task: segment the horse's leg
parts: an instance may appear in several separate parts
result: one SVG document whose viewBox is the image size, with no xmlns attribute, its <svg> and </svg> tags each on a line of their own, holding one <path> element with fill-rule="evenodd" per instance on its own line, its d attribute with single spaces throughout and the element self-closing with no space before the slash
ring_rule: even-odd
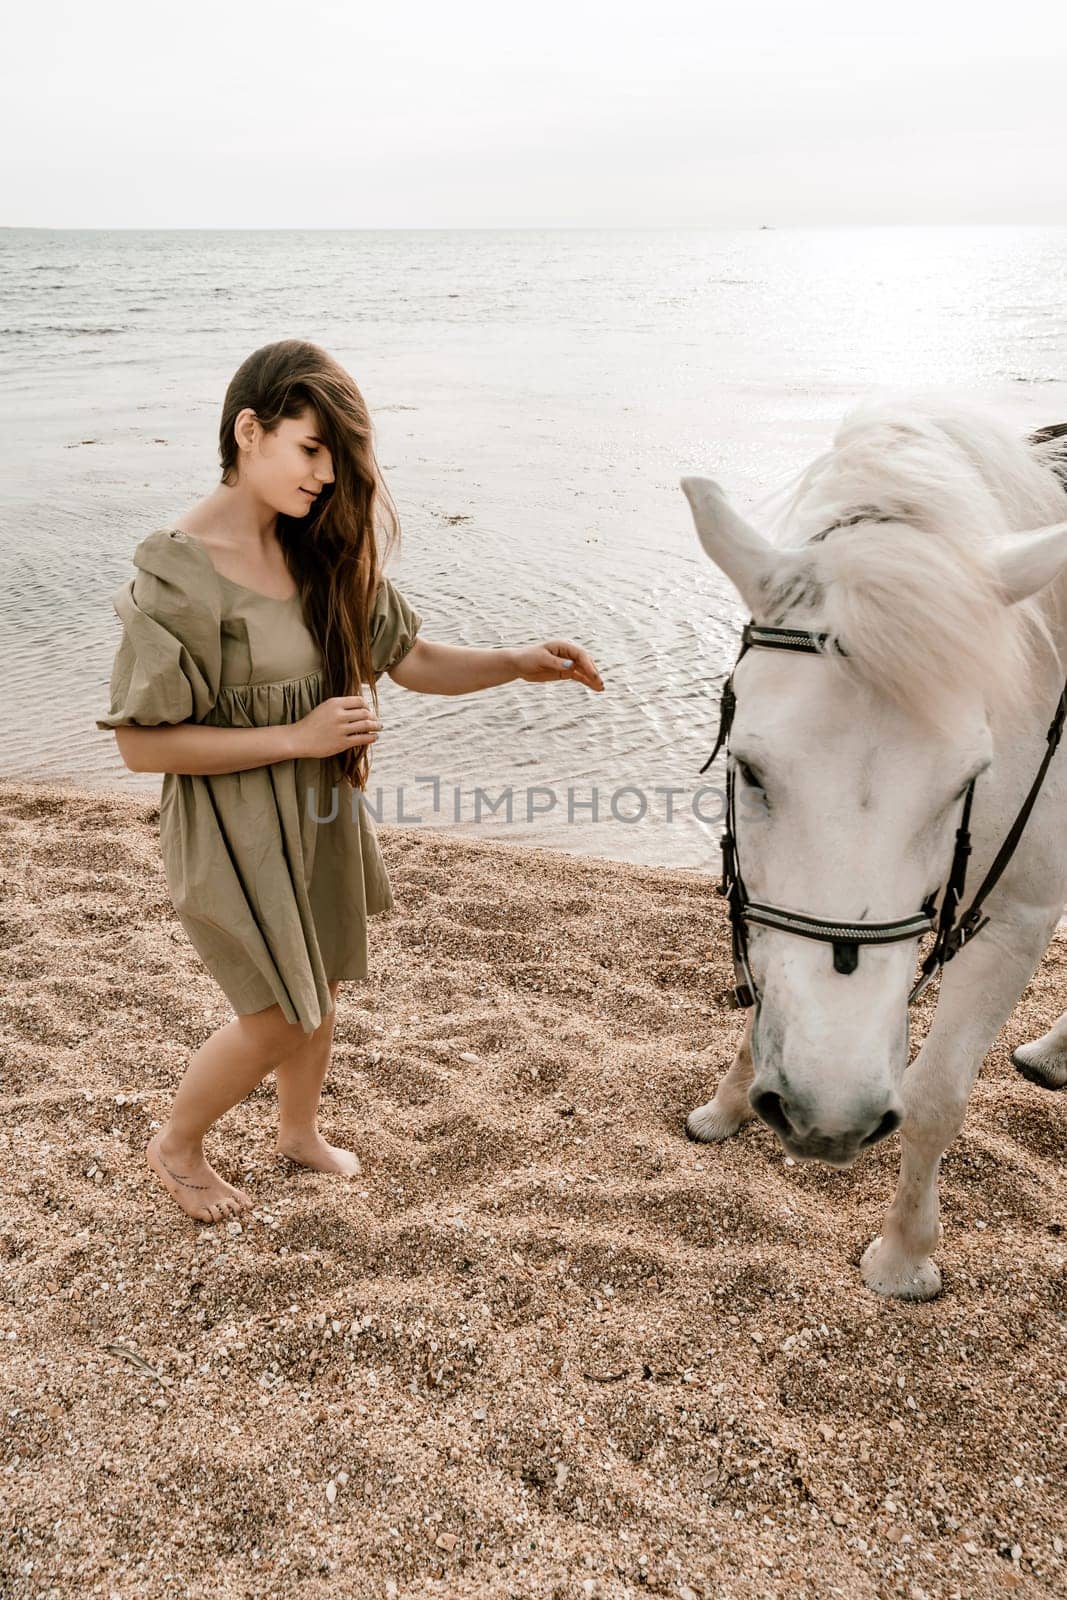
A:
<svg viewBox="0 0 1067 1600">
<path fill-rule="evenodd" d="M 710 1102 L 693 1110 L 687 1118 L 686 1129 L 691 1138 L 704 1142 L 720 1142 L 736 1134 L 743 1122 L 756 1115 L 748 1102 L 748 1090 L 754 1075 L 751 1041 L 754 1009 L 749 1008 L 745 1030 L 733 1061 Z"/>
<path fill-rule="evenodd" d="M 1013 1063 L 1023 1076 L 1042 1087 L 1055 1090 L 1067 1087 L 1067 1012 L 1064 1012 L 1049 1031 L 1037 1039 L 1019 1046 L 1012 1055 Z"/>
<path fill-rule="evenodd" d="M 879 1236 L 867 1247 L 860 1264 L 867 1286 L 885 1295 L 915 1300 L 932 1298 L 941 1288 L 940 1272 L 930 1257 L 943 1236 L 939 1216 L 938 1174 L 941 1157 L 961 1129 L 973 1083 L 989 1048 L 1038 965 L 1055 928 L 1059 913 L 1043 915 L 1038 910 L 1010 925 L 991 923 L 945 972 L 934 1020 L 925 1042 L 905 1076 L 902 1089 L 905 1108 L 901 1131 L 901 1168 L 896 1192 Z"/>
</svg>

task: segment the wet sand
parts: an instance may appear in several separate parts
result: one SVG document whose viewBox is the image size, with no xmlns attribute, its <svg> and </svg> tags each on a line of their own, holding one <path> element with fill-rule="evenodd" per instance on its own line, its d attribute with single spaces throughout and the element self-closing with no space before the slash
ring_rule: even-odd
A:
<svg viewBox="0 0 1067 1600">
<path fill-rule="evenodd" d="M 275 1157 L 272 1079 L 226 1117 L 207 1144 L 211 1160 L 259 1202 L 242 1225 L 188 1221 L 147 1172 L 142 1154 L 192 1051 L 231 1011 L 176 923 L 161 870 L 154 802 L 56 786 L 0 782 L 0 1048 L 3 1064 L 3 1490 L 0 1589 L 4 1596 L 241 1597 L 731 1597 L 1037 1597 L 1066 1592 L 1067 1094 L 1044 1093 L 1011 1069 L 1010 1048 L 1048 1028 L 1067 998 L 1067 944 L 1058 936 L 984 1065 L 962 1134 L 942 1164 L 944 1294 L 925 1306 L 885 1302 L 862 1288 L 856 1264 L 893 1193 L 898 1147 L 889 1140 L 848 1173 L 788 1164 L 769 1129 L 751 1124 L 724 1147 L 697 1147 L 682 1136 L 685 1112 L 709 1095 L 741 1035 L 744 1019 L 714 1002 L 729 980 L 725 916 L 710 876 L 455 839 L 428 829 L 381 829 L 398 910 L 372 922 L 372 980 L 343 986 L 322 1131 L 359 1152 L 365 1172 L 351 1182 L 306 1172 Z"/>
</svg>

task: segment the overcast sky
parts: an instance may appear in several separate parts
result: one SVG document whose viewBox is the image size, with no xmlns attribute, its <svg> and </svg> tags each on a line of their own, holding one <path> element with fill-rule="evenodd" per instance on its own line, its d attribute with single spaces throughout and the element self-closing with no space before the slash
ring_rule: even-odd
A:
<svg viewBox="0 0 1067 1600">
<path fill-rule="evenodd" d="M 536 0 L 520 7 L 501 0 L 257 0 L 247 5 L 189 0 L 160 8 L 139 0 L 46 0 L 8 13 L 0 85 L 0 223 L 44 227 L 434 227 L 899 222 L 1067 222 L 1067 7 L 1055 0 L 897 0 L 873 7 L 858 0 L 684 0 Z"/>
</svg>

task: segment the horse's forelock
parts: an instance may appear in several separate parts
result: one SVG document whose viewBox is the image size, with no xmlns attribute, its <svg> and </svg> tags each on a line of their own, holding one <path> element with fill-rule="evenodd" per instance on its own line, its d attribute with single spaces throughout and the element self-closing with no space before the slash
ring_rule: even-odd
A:
<svg viewBox="0 0 1067 1600">
<path fill-rule="evenodd" d="M 980 693 L 991 712 L 1018 710 L 1027 698 L 1040 655 L 1052 646 L 1045 602 L 1039 597 L 1006 607 L 1000 598 L 993 561 L 994 544 L 1004 535 L 1061 520 L 1064 510 L 1063 489 L 1051 468 L 1012 422 L 984 407 L 919 400 L 863 406 L 846 416 L 830 450 L 813 462 L 792 485 L 770 534 L 794 553 L 773 598 L 776 624 L 798 609 L 809 627 L 816 600 L 819 622 L 849 651 L 839 670 L 854 673 L 927 720 L 937 722 L 960 690 Z"/>
</svg>

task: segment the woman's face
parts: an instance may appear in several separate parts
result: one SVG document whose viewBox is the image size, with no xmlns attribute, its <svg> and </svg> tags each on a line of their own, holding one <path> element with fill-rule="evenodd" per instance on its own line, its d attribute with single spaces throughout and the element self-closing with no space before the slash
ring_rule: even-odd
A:
<svg viewBox="0 0 1067 1600">
<path fill-rule="evenodd" d="M 291 516 L 302 516 L 308 513 L 324 487 L 335 480 L 331 454 L 318 432 L 318 418 L 309 406 L 299 417 L 283 419 L 274 431 L 266 434 L 250 409 L 240 414 L 235 423 L 238 440 L 242 447 L 242 469 L 249 487 L 274 511 Z"/>
</svg>

